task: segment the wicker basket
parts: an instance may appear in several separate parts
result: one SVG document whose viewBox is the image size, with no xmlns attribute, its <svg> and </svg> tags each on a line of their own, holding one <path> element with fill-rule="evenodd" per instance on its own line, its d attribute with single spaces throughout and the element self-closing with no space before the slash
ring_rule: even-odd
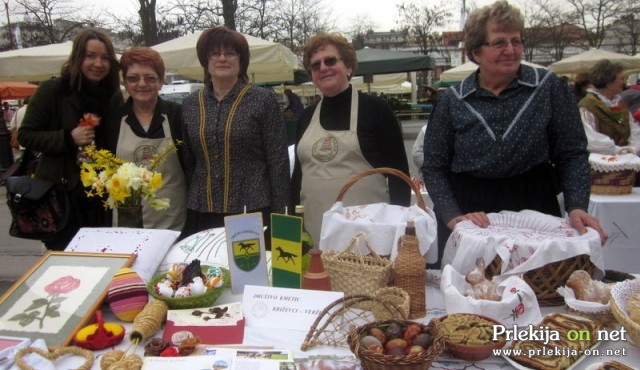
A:
<svg viewBox="0 0 640 370">
<path fill-rule="evenodd" d="M 169 309 L 185 309 L 211 306 L 220 296 L 223 292 L 225 288 L 229 286 L 230 282 L 230 271 L 225 268 L 219 267 L 223 274 L 223 285 L 220 287 L 211 289 L 204 293 L 199 295 L 181 298 L 173 298 L 162 296 L 156 293 L 154 288 L 156 284 L 165 278 L 165 274 L 161 274 L 155 277 L 148 283 L 147 288 L 150 295 L 156 299 L 163 301 L 166 303 Z M 209 266 L 201 265 L 202 272 L 206 272 Z"/>
<path fill-rule="evenodd" d="M 397 287 L 384 287 L 377 290 L 374 294 L 374 298 L 383 302 L 390 302 L 399 308 L 404 319 L 409 316 L 410 300 L 408 293 L 402 289 Z M 372 311 L 377 322 L 378 321 L 384 321 L 398 319 L 397 317 L 386 308 L 379 304 L 373 304 Z"/>
<path fill-rule="evenodd" d="M 522 277 L 532 289 L 536 295 L 538 302 L 541 306 L 559 306 L 564 304 L 564 298 L 557 292 L 557 288 L 564 285 L 571 274 L 577 270 L 584 270 L 592 276 L 595 268 L 588 255 L 583 254 L 560 261 L 550 263 L 536 269 L 526 272 Z M 485 270 L 490 277 L 496 276 L 501 274 L 501 268 L 502 260 L 497 255 Z"/>
<path fill-rule="evenodd" d="M 610 301 L 611 310 L 613 315 L 620 325 L 622 325 L 628 333 L 632 340 L 631 343 L 637 347 L 640 347 L 640 323 L 637 323 L 629 318 L 628 314 L 624 311 L 623 307 L 625 307 L 629 298 L 635 294 L 640 294 L 640 282 L 633 280 L 626 280 L 628 281 L 621 282 L 614 285 L 611 292 L 612 293 L 612 297 Z"/>
<path fill-rule="evenodd" d="M 377 290 L 387 285 L 392 267 L 389 259 L 381 257 L 369 246 L 365 233 L 358 233 L 351 241 L 348 247 L 342 251 L 326 251 L 321 256 L 325 270 L 330 274 L 332 289 L 334 291 L 341 291 L 348 295 L 354 295 L 361 294 L 373 296 Z M 359 244 L 364 244 L 370 252 L 370 255 L 364 255 L 359 252 Z M 350 252 L 355 246 L 357 253 Z"/>
<path fill-rule="evenodd" d="M 611 172 L 601 172 L 592 170 L 591 191 L 592 194 L 608 195 L 617 195 L 630 194 L 632 191 L 636 176 L 636 171 L 630 169 Z"/>
<path fill-rule="evenodd" d="M 376 353 L 360 346 L 360 338 L 373 327 L 385 327 L 392 321 L 375 322 L 366 324 L 360 327 L 351 329 L 349 334 L 348 341 L 350 349 L 361 362 L 363 370 L 428 370 L 433 362 L 445 349 L 443 333 L 438 328 L 439 323 L 435 320 L 431 320 L 428 325 L 419 324 L 423 327 L 423 332 L 429 333 L 433 338 L 431 346 L 426 350 L 416 354 L 397 356 Z M 406 325 L 414 323 L 410 321 L 401 321 Z"/>
</svg>

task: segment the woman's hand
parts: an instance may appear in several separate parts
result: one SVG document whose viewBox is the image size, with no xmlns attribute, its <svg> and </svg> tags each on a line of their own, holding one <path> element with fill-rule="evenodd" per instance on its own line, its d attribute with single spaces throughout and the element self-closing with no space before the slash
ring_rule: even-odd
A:
<svg viewBox="0 0 640 370">
<path fill-rule="evenodd" d="M 570 224 L 573 228 L 577 229 L 580 234 L 584 234 L 587 232 L 586 227 L 587 226 L 591 227 L 598 232 L 600 236 L 602 245 L 604 245 L 607 239 L 607 235 L 606 234 L 600 225 L 598 220 L 594 217 L 590 215 L 582 209 L 575 209 L 569 212 L 569 216 Z"/>
<path fill-rule="evenodd" d="M 454 229 L 456 224 L 462 221 L 466 220 L 470 220 L 476 225 L 480 227 L 485 228 L 489 226 L 490 222 L 485 212 L 472 212 L 467 214 L 455 217 L 447 223 L 447 227 L 452 230 Z"/>
<path fill-rule="evenodd" d="M 95 137 L 95 131 L 93 127 L 85 126 L 78 126 L 71 131 L 71 135 L 76 145 L 81 146 L 85 146 L 91 144 Z"/>
</svg>

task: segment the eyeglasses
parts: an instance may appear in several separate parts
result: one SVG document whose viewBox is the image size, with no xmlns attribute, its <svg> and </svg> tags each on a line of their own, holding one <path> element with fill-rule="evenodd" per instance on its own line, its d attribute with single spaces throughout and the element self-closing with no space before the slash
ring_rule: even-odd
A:
<svg viewBox="0 0 640 370">
<path fill-rule="evenodd" d="M 214 51 L 212 52 L 208 52 L 206 56 L 210 59 L 219 59 L 223 56 L 227 59 L 234 59 L 239 57 L 239 54 L 235 52 L 231 51 L 227 52 Z"/>
<path fill-rule="evenodd" d="M 515 49 L 524 47 L 524 40 L 520 39 L 513 39 L 509 41 L 507 40 L 502 39 L 491 42 L 486 42 L 481 45 L 486 46 L 492 47 L 492 48 L 501 50 L 507 48 L 509 44 L 510 45 Z"/>
<path fill-rule="evenodd" d="M 321 68 L 321 64 L 324 63 L 325 66 L 330 67 L 335 66 L 339 60 L 341 60 L 339 57 L 335 56 L 330 56 L 332 57 L 327 57 L 321 60 L 314 62 L 310 64 L 310 69 L 313 71 L 317 71 Z"/>
<path fill-rule="evenodd" d="M 147 84 L 153 84 L 159 81 L 159 77 L 153 76 L 143 76 L 131 75 L 125 77 L 126 82 L 132 84 L 136 84 L 140 82 L 140 80 L 142 80 Z"/>
</svg>

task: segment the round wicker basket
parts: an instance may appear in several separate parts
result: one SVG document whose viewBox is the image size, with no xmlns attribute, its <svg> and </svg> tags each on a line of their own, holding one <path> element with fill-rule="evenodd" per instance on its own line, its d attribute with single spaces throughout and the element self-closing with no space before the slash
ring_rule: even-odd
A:
<svg viewBox="0 0 640 370">
<path fill-rule="evenodd" d="M 541 306 L 558 306 L 564 304 L 564 298 L 557 292 L 557 288 L 565 284 L 569 276 L 576 270 L 584 270 L 592 275 L 595 269 L 595 266 L 588 255 L 583 254 L 560 261 L 550 263 L 536 269 L 529 271 L 524 274 L 523 278 L 532 289 L 536 295 L 538 302 Z M 500 275 L 502 261 L 498 255 L 487 267 L 486 272 L 489 277 Z"/>
<path fill-rule="evenodd" d="M 360 346 L 360 338 L 373 327 L 384 327 L 389 325 L 392 321 L 375 322 L 366 324 L 357 328 L 352 328 L 347 339 L 350 349 L 359 359 L 364 370 L 428 370 L 435 358 L 443 352 L 445 347 L 442 333 L 438 328 L 438 324 L 434 319 L 426 325 L 420 324 L 423 328 L 423 332 L 429 333 L 433 339 L 431 346 L 427 349 L 417 354 L 412 354 L 404 356 L 398 356 L 376 353 Z M 411 321 L 399 321 L 406 325 L 416 323 Z"/>
<path fill-rule="evenodd" d="M 211 306 L 220 296 L 223 292 L 225 288 L 229 286 L 230 282 L 230 270 L 218 266 L 223 274 L 223 285 L 217 288 L 211 289 L 204 293 L 199 295 L 181 298 L 173 298 L 162 296 L 156 293 L 155 289 L 155 285 L 163 279 L 165 278 L 165 274 L 156 275 L 147 285 L 148 293 L 154 298 L 165 302 L 169 309 L 186 309 Z M 206 272 L 209 266 L 204 265 L 200 266 L 203 272 Z"/>
<path fill-rule="evenodd" d="M 611 172 L 604 172 L 592 171 L 591 192 L 592 194 L 607 195 L 617 195 L 630 194 L 632 191 L 636 176 L 636 171 L 630 169 Z"/>
<path fill-rule="evenodd" d="M 630 297 L 636 294 L 640 294 L 640 282 L 636 280 L 629 280 L 615 284 L 612 289 L 611 294 L 610 304 L 613 315 L 620 325 L 622 325 L 628 333 L 632 340 L 631 343 L 640 348 L 640 324 L 630 319 L 626 311 L 627 303 Z"/>
</svg>

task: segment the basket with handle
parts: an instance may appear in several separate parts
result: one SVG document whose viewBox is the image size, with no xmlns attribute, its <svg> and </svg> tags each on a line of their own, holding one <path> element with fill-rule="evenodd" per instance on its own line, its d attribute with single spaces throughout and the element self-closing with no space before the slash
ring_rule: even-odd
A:
<svg viewBox="0 0 640 370">
<path fill-rule="evenodd" d="M 396 169 L 385 167 L 381 167 L 361 172 L 355 175 L 343 186 L 338 195 L 336 201 L 342 201 L 347 192 L 356 182 L 365 177 L 377 174 L 389 174 L 397 176 L 406 182 L 412 189 L 416 196 L 416 205 L 423 210 L 426 210 L 426 206 L 424 200 L 421 195 L 420 189 L 414 181 L 402 171 Z"/>
<path fill-rule="evenodd" d="M 389 259 L 379 256 L 369 245 L 366 234 L 360 233 L 353 237 L 347 248 L 342 251 L 330 251 L 324 252 L 321 256 L 325 269 L 330 275 L 332 290 L 337 291 L 341 291 L 348 295 L 363 294 L 373 296 L 378 289 L 386 286 L 389 280 L 391 269 L 391 262 Z M 364 245 L 370 254 L 366 256 L 360 252 L 360 245 Z"/>
<path fill-rule="evenodd" d="M 324 252 L 340 250 L 350 243 L 352 238 L 362 231 L 367 234 L 370 246 L 378 255 L 395 259 L 397 240 L 403 234 L 408 220 L 413 219 L 422 255 L 428 252 L 436 237 L 436 222 L 434 212 L 426 206 L 418 187 L 409 177 L 401 171 L 390 168 L 377 168 L 361 172 L 353 176 L 342 188 L 337 195 L 336 202 L 323 216 L 319 246 Z M 405 206 L 383 202 L 371 204 L 345 206 L 343 199 L 348 191 L 360 180 L 367 176 L 389 174 L 401 178 L 416 194 L 416 204 L 409 206 Z M 367 190 L 362 188 L 356 188 L 360 192 Z"/>
</svg>

